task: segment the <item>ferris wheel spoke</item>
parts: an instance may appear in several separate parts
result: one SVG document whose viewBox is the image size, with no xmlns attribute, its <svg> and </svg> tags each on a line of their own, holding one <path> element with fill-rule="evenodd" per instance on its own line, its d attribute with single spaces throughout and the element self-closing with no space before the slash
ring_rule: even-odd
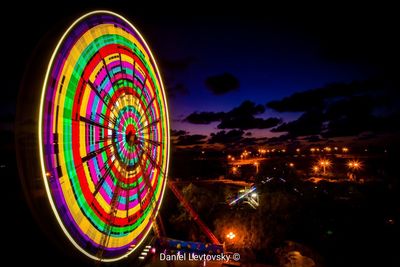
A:
<svg viewBox="0 0 400 267">
<path fill-rule="evenodd" d="M 107 65 L 104 58 L 102 57 L 101 59 L 104 67 L 106 71 L 107 76 L 111 84 L 111 85 L 115 91 L 114 84 L 112 81 L 112 78 L 109 71 L 107 67 Z"/>
<path fill-rule="evenodd" d="M 112 128 L 114 128 L 115 127 L 117 123 L 116 118 L 107 118 L 104 114 L 100 113 L 96 113 L 96 115 L 103 119 L 105 121 L 109 123 L 110 124 L 112 124 Z"/>
<path fill-rule="evenodd" d="M 147 128 L 155 125 L 161 121 L 158 119 L 156 119 L 156 120 L 138 129 L 137 132 L 141 132 L 145 129 L 147 129 Z"/>
<path fill-rule="evenodd" d="M 109 127 L 105 125 L 100 124 L 100 123 L 93 120 L 92 119 L 81 116 L 79 118 L 80 122 L 81 121 L 91 125 L 106 129 L 114 131 L 114 129 Z"/>
<path fill-rule="evenodd" d="M 121 52 L 118 53 L 119 59 L 119 63 L 121 71 L 122 77 L 123 75 L 124 83 L 126 86 L 126 79 L 127 81 L 126 74 L 126 70 L 124 69 L 122 59 Z"/>
<path fill-rule="evenodd" d="M 105 151 L 112 147 L 112 144 L 110 144 L 108 145 L 96 150 L 89 153 L 85 156 L 82 158 L 82 162 L 84 162 L 88 161 Z"/>
<path fill-rule="evenodd" d="M 158 169 L 159 169 L 160 172 L 163 173 L 161 166 L 154 160 L 150 152 L 141 144 L 140 145 L 138 145 L 142 148 L 141 149 L 146 155 L 151 164 Z"/>
<path fill-rule="evenodd" d="M 139 79 L 136 80 L 142 85 L 142 88 L 139 88 L 143 91 L 145 89 L 145 85 L 147 81 L 147 76 L 145 77 L 144 78 L 143 82 Z"/>
<path fill-rule="evenodd" d="M 110 165 L 105 168 L 105 172 L 101 177 L 96 185 L 95 190 L 93 193 L 93 197 L 94 199 L 101 188 L 103 184 L 107 177 L 108 176 L 110 175 L 113 165 L 114 167 L 115 161 L 116 160 L 113 160 Z"/>
<path fill-rule="evenodd" d="M 141 137 L 139 137 L 137 138 L 145 142 L 146 143 L 148 143 L 154 146 L 159 146 L 163 143 L 162 142 L 153 140 L 147 138 Z"/>
<path fill-rule="evenodd" d="M 109 110 L 112 112 L 113 112 L 113 114 L 116 118 L 116 114 L 114 114 L 113 110 L 110 106 L 101 95 L 99 91 L 97 89 L 93 82 L 89 80 L 85 81 L 96 95 L 99 99 L 100 101 L 104 103 L 104 104 L 107 108 Z"/>
<path fill-rule="evenodd" d="M 153 97 L 147 104 L 145 109 L 139 118 L 139 122 L 142 122 L 143 117 L 146 115 L 148 110 L 151 106 L 155 99 L 155 97 Z"/>
<path fill-rule="evenodd" d="M 103 136 L 103 137 L 95 141 L 95 144 L 98 144 L 103 143 L 108 141 L 112 141 L 113 140 L 113 136 L 111 135 L 106 135 L 108 136 Z"/>
<path fill-rule="evenodd" d="M 132 86 L 134 86 L 136 77 L 135 72 L 136 74 L 136 62 L 137 61 L 133 60 L 133 67 L 132 82 Z"/>
</svg>

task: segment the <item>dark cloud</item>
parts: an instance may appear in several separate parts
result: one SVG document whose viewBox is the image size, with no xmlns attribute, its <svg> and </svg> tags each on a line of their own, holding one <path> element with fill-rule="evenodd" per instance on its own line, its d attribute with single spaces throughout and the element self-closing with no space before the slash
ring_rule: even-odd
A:
<svg viewBox="0 0 400 267">
<path fill-rule="evenodd" d="M 257 105 L 253 102 L 249 101 L 244 101 L 240 106 L 233 109 L 227 113 L 223 117 L 220 124 L 217 127 L 220 129 L 239 129 L 243 130 L 254 129 L 265 129 L 273 127 L 281 123 L 281 120 L 277 118 L 268 118 L 266 119 L 253 117 L 257 115 L 261 114 L 265 112 L 265 107 L 262 105 Z"/>
<path fill-rule="evenodd" d="M 307 136 L 302 139 L 304 140 L 311 143 L 315 142 L 319 142 L 322 141 L 321 137 L 318 135 L 309 135 L 311 136 Z"/>
<path fill-rule="evenodd" d="M 167 90 L 168 96 L 172 97 L 176 97 L 178 95 L 188 95 L 189 93 L 189 91 L 187 87 L 182 83 L 178 83 L 168 87 Z"/>
<path fill-rule="evenodd" d="M 252 132 L 247 132 L 246 131 L 245 136 L 252 136 Z"/>
<path fill-rule="evenodd" d="M 369 131 L 375 133 L 390 132 L 399 131 L 399 118 L 396 114 L 400 114 L 399 92 L 398 87 L 379 80 L 372 81 L 355 82 L 347 84 L 337 84 L 329 85 L 323 88 L 316 89 L 294 94 L 279 101 L 268 102 L 267 106 L 281 112 L 288 111 L 303 111 L 304 113 L 296 120 L 282 124 L 272 130 L 274 132 L 286 132 L 291 136 L 320 135 L 326 138 L 348 136 L 356 136 L 364 132 Z"/>
<path fill-rule="evenodd" d="M 178 136 L 187 135 L 188 133 L 187 131 L 183 130 L 171 130 L 171 136 Z"/>
<path fill-rule="evenodd" d="M 235 90 L 239 89 L 240 84 L 238 79 L 231 74 L 227 73 L 225 73 L 220 75 L 212 76 L 206 79 L 205 84 L 208 89 L 213 93 L 216 95 L 222 95 Z"/>
<path fill-rule="evenodd" d="M 219 144 L 224 144 L 235 143 L 240 141 L 243 139 L 244 131 L 240 130 L 231 130 L 227 132 L 225 131 L 220 131 L 216 133 L 211 133 L 209 141 L 210 144 L 221 143 Z"/>
<path fill-rule="evenodd" d="M 372 130 L 379 130 L 376 124 L 379 123 L 372 113 L 375 105 L 374 100 L 369 96 L 355 96 L 342 100 L 338 101 L 330 105 L 325 113 L 325 118 L 328 122 L 327 129 L 321 134 L 325 137 L 329 137 L 348 136 L 357 135 L 365 131 Z"/>
<path fill-rule="evenodd" d="M 275 128 L 270 131 L 274 132 L 288 132 L 292 136 L 316 135 L 321 133 L 324 119 L 322 112 L 318 111 L 307 111 L 296 120 L 290 122 L 284 123 Z"/>
<path fill-rule="evenodd" d="M 194 124 L 209 124 L 213 122 L 220 121 L 223 117 L 225 114 L 222 112 L 194 112 L 185 118 L 184 121 Z"/>
<path fill-rule="evenodd" d="M 370 140 L 375 138 L 378 136 L 375 133 L 371 132 L 365 132 L 361 133 L 360 135 L 358 135 L 356 139 L 359 140 Z"/>
<path fill-rule="evenodd" d="M 268 145 L 278 146 L 283 144 L 287 144 L 287 143 L 291 138 L 288 134 L 284 134 L 277 137 L 268 138 L 264 143 Z"/>
<path fill-rule="evenodd" d="M 231 117 L 229 116 L 225 117 L 217 127 L 220 129 L 239 129 L 243 130 L 254 129 L 264 129 L 271 128 L 281 123 L 281 119 L 277 118 L 267 118 L 269 119 L 256 118 L 252 116 L 246 116 L 242 115 L 244 116 L 239 116 Z"/>
<path fill-rule="evenodd" d="M 238 116 L 236 117 L 227 117 L 223 119 L 222 120 L 220 124 L 217 125 L 218 129 L 239 129 L 243 130 L 254 129 L 266 129 L 271 128 L 281 123 L 281 119 L 275 118 L 262 119 L 260 118 L 255 118 L 252 116 Z"/>
<path fill-rule="evenodd" d="M 234 108 L 230 111 L 228 113 L 229 116 L 240 116 L 244 114 L 249 115 L 256 115 L 261 114 L 265 112 L 265 107 L 262 105 L 256 105 L 254 102 L 247 100 L 243 102 L 242 102 L 240 106 Z"/>
<path fill-rule="evenodd" d="M 256 115 L 261 114 L 265 112 L 265 107 L 262 105 L 257 105 L 253 102 L 249 101 L 245 101 L 238 107 L 234 107 L 231 111 L 227 112 L 195 112 L 186 117 L 184 121 L 195 124 L 208 124 L 212 122 L 220 121 L 217 127 L 220 129 L 239 129 L 243 130 L 254 129 L 264 129 L 271 128 L 281 123 L 281 119 L 275 118 L 268 118 L 266 119 L 253 117 Z"/>
<path fill-rule="evenodd" d="M 268 102 L 267 107 L 271 108 L 279 112 L 301 112 L 318 109 L 322 109 L 328 100 L 337 97 L 345 97 L 354 95 L 358 93 L 367 92 L 372 92 L 382 87 L 382 83 L 379 81 L 366 81 L 360 82 L 356 81 L 348 84 L 340 83 L 330 84 L 322 88 L 313 89 L 302 92 L 295 93 L 290 96 L 286 97 L 281 100 Z"/>
<path fill-rule="evenodd" d="M 179 136 L 174 144 L 177 146 L 183 146 L 196 145 L 205 144 L 206 142 L 207 136 L 205 135 L 196 134 L 192 135 L 187 135 L 181 135 Z"/>
</svg>

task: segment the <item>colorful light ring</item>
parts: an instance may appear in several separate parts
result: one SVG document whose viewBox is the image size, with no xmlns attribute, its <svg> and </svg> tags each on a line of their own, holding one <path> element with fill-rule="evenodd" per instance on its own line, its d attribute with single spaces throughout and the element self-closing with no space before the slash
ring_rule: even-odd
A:
<svg viewBox="0 0 400 267">
<path fill-rule="evenodd" d="M 39 122 L 39 142 L 43 176 L 50 203 L 60 225 L 71 242 L 83 253 L 93 259 L 108 261 L 118 260 L 135 250 L 142 242 L 150 230 L 160 205 L 165 187 L 169 156 L 169 125 L 167 105 L 162 82 L 156 63 L 150 50 L 138 31 L 124 18 L 114 13 L 106 11 L 96 11 L 79 18 L 65 33 L 54 52 L 49 65 L 42 93 Z"/>
</svg>

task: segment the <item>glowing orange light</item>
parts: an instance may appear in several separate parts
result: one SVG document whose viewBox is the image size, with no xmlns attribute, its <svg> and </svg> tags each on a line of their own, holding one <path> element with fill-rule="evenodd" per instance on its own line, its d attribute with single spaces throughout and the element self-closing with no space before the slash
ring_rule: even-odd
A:
<svg viewBox="0 0 400 267">
<path fill-rule="evenodd" d="M 348 168 L 355 170 L 361 169 L 362 165 L 362 163 L 360 161 L 356 160 L 350 160 L 347 164 Z"/>
<path fill-rule="evenodd" d="M 328 160 L 320 160 L 319 163 L 321 166 L 325 166 L 326 167 L 331 165 L 331 162 Z"/>
<path fill-rule="evenodd" d="M 290 168 L 291 167 L 294 167 L 294 163 L 289 163 Z"/>
<path fill-rule="evenodd" d="M 231 240 L 235 238 L 236 236 L 232 231 L 228 233 L 226 237 Z"/>
</svg>

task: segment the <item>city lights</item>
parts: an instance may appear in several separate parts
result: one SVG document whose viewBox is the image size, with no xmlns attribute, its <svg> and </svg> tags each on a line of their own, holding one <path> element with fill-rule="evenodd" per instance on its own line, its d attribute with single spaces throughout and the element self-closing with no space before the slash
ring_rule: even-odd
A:
<svg viewBox="0 0 400 267">
<path fill-rule="evenodd" d="M 348 168 L 353 170 L 357 170 L 361 169 L 362 165 L 360 161 L 356 160 L 350 160 L 347 164 Z"/>
</svg>

